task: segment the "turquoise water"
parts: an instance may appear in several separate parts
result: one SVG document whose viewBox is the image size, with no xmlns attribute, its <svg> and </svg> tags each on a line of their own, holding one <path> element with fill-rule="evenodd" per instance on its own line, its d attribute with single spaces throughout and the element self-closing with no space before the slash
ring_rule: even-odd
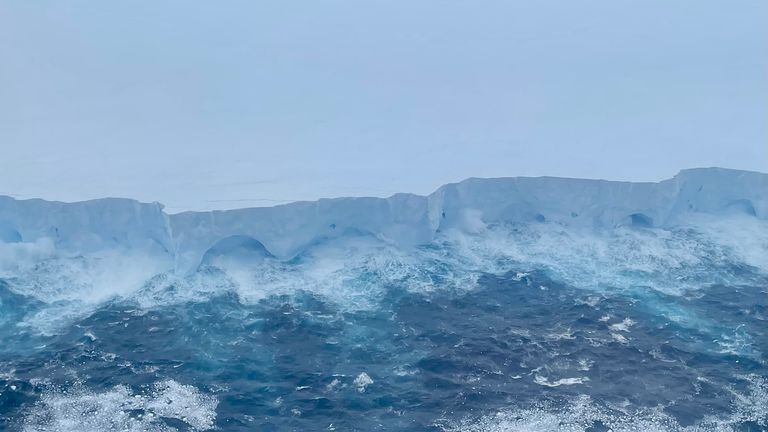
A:
<svg viewBox="0 0 768 432">
<path fill-rule="evenodd" d="M 632 259 L 656 265 L 632 266 L 603 253 L 599 259 L 582 249 L 525 262 L 517 257 L 460 253 L 454 245 L 434 245 L 417 252 L 426 258 L 408 267 L 400 259 L 382 258 L 380 247 L 367 255 L 361 249 L 333 261 L 345 262 L 363 256 L 341 279 L 326 261 L 322 277 L 315 263 L 324 248 L 254 274 L 270 289 L 231 289 L 235 273 L 211 265 L 182 280 L 157 278 L 132 295 L 121 295 L 93 303 L 32 295 L 17 278 L 0 281 L 0 429 L 12 431 L 143 431 L 281 431 L 285 430 L 490 431 L 768 431 L 768 278 L 755 266 L 714 253 L 703 241 L 673 239 Z M 659 236 L 630 233 L 636 253 Z M 544 255 L 531 249 L 546 240 L 535 236 L 531 243 L 517 244 L 533 258 Z M 274 281 L 301 271 L 289 289 Z M 465 272 L 470 262 L 488 264 Z M 48 267 L 38 267 L 31 274 L 42 274 Z"/>
</svg>

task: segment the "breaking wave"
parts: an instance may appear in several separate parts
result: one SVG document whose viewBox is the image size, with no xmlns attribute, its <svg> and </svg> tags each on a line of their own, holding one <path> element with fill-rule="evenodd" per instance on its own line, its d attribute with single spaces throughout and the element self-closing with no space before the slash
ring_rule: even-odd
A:
<svg viewBox="0 0 768 432">
<path fill-rule="evenodd" d="M 624 432 L 646 431 L 653 432 L 733 432 L 751 430 L 764 430 L 768 425 L 768 383 L 764 378 L 756 376 L 742 377 L 749 385 L 746 395 L 734 392 L 730 403 L 731 411 L 726 414 L 710 414 L 692 424 L 683 424 L 661 406 L 636 410 L 619 405 L 608 407 L 600 405 L 587 395 L 580 395 L 565 403 L 540 402 L 529 408 L 503 410 L 478 419 L 466 419 L 458 422 L 446 421 L 435 423 L 445 432 L 547 432 L 551 431 L 570 432 L 582 432 L 601 431 Z"/>
<path fill-rule="evenodd" d="M 0 350 L 0 429 L 23 431 L 386 430 L 623 432 L 768 431 L 768 222 L 737 214 L 727 218 L 700 218 L 678 228 L 664 229 L 639 224 L 596 230 L 549 222 L 484 224 L 480 221 L 441 231 L 431 243 L 407 248 L 363 231 L 319 240 L 287 259 L 272 256 L 256 239 L 234 236 L 214 245 L 193 270 L 178 270 L 172 254 L 140 252 L 118 248 L 68 256 L 57 249 L 54 241 L 0 243 L 0 334 L 7 343 Z"/>
<path fill-rule="evenodd" d="M 768 270 L 768 223 L 754 218 L 736 218 L 729 220 L 703 220 L 697 224 L 670 230 L 626 227 L 605 231 L 572 228 L 554 224 L 501 224 L 476 226 L 472 233 L 455 230 L 442 233 L 429 245 L 404 249 L 371 235 L 354 235 L 316 243 L 291 260 L 279 260 L 271 256 L 256 260 L 225 259 L 203 264 L 190 274 L 174 272 L 170 259 L 118 250 L 92 255 L 70 257 L 57 255 L 48 242 L 1 244 L 0 257 L 6 257 L 3 274 L 10 291 L 42 302 L 39 310 L 26 316 L 21 325 L 45 334 L 51 334 L 111 301 L 128 299 L 143 308 L 161 307 L 169 304 L 202 301 L 225 292 L 235 293 L 242 302 L 251 303 L 276 295 L 288 295 L 300 291 L 309 291 L 349 310 L 374 308 L 392 285 L 404 286 L 413 292 L 429 292 L 435 290 L 471 290 L 483 274 L 503 274 L 514 269 L 545 270 L 555 279 L 596 293 L 623 290 L 649 289 L 668 295 L 690 295 L 703 287 L 716 284 L 734 285 L 758 283 Z"/>
<path fill-rule="evenodd" d="M 24 419 L 23 424 L 23 432 L 57 431 L 62 432 L 93 432 L 114 431 L 137 432 L 167 432 L 177 430 L 176 426 L 182 425 L 190 431 L 210 430 L 214 425 L 217 402 L 215 398 L 201 393 L 192 386 L 182 385 L 172 380 L 166 380 L 155 384 L 141 392 L 134 392 L 126 386 L 118 386 L 103 392 L 89 390 L 82 385 L 67 389 L 52 389 L 43 394 Z"/>
</svg>

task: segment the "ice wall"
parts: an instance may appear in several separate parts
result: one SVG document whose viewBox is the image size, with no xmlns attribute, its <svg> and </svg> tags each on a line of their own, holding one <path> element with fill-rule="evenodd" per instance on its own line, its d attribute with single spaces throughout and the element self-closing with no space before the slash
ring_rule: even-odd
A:
<svg viewBox="0 0 768 432">
<path fill-rule="evenodd" d="M 495 222 L 552 223 L 600 229 L 624 225 L 666 227 L 683 224 L 692 216 L 702 214 L 742 213 L 761 219 L 768 219 L 768 174 L 716 168 L 682 170 L 675 178 L 656 183 L 639 183 L 545 177 L 524 178 L 469 179 L 459 183 L 445 185 L 428 196 L 398 194 L 388 198 L 343 198 L 295 203 L 273 207 L 166 215 L 158 203 L 147 204 L 125 199 L 110 198 L 76 203 L 65 203 L 0 197 L 0 242 L 30 242 L 49 237 L 61 253 L 84 254 L 107 249 L 123 248 L 167 255 L 173 258 L 177 271 L 193 270 L 212 247 L 219 253 L 230 244 L 250 244 L 245 239 L 252 238 L 277 258 L 288 259 L 312 244 L 331 238 L 353 234 L 369 234 L 402 247 L 409 247 L 430 242 L 439 230 L 457 229 L 471 232 Z"/>
<path fill-rule="evenodd" d="M 82 202 L 68 203 L 47 201 L 38 199 L 18 200 L 0 195 L 0 241 L 9 242 L 33 242 L 43 238 L 50 239 L 57 249 L 71 253 L 80 253 L 84 254 L 112 248 L 144 249 L 172 254 L 174 246 L 169 235 L 168 217 L 163 211 L 163 206 L 158 203 L 147 204 L 128 199 L 107 198 Z"/>
</svg>

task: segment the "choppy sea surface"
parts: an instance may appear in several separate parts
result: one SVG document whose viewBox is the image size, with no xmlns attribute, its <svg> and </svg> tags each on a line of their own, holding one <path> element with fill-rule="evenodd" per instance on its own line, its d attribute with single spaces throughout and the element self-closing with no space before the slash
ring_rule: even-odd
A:
<svg viewBox="0 0 768 432">
<path fill-rule="evenodd" d="M 623 228 L 600 232 L 580 231 L 547 224 L 490 226 L 471 234 L 444 233 L 435 243 L 406 251 L 364 234 L 318 243 L 289 262 L 249 252 L 212 257 L 191 274 L 160 272 L 130 263 L 131 257 L 52 256 L 23 263 L 35 251 L 4 251 L 6 269 L 0 285 L 0 431 L 530 431 L 768 431 L 768 229 L 763 221 L 745 220 L 739 223 L 710 221 L 699 226 L 667 230 Z"/>
</svg>

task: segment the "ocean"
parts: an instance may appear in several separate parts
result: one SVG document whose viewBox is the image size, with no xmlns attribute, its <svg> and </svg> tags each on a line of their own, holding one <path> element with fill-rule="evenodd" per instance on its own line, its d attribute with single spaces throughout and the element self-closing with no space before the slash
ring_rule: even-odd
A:
<svg viewBox="0 0 768 432">
<path fill-rule="evenodd" d="M 132 288 L 111 289 L 106 285 L 127 279 L 125 261 L 74 257 L 39 263 L 0 281 L 0 428 L 9 431 L 558 431 L 768 431 L 768 278 L 762 260 L 766 254 L 762 224 L 755 229 L 763 238 L 723 236 L 722 230 L 623 228 L 597 233 L 536 224 L 501 224 L 475 235 L 444 235 L 432 244 L 404 250 L 363 234 L 319 243 L 291 260 L 215 258 L 190 274 L 159 273 Z"/>
</svg>

